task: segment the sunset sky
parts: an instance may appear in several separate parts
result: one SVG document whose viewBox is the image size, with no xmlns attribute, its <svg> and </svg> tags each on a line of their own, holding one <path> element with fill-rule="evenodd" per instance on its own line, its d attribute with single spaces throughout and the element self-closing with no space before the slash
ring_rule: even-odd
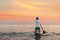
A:
<svg viewBox="0 0 60 40">
<path fill-rule="evenodd" d="M 39 17 L 42 24 L 60 24 L 60 0 L 0 0 L 0 24 L 33 24 L 33 23 L 35 19 L 35 17 Z"/>
</svg>

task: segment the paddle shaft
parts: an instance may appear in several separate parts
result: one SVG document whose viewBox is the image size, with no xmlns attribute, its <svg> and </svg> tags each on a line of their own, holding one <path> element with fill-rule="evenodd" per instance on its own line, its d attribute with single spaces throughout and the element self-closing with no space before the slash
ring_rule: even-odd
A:
<svg viewBox="0 0 60 40">
<path fill-rule="evenodd" d="M 40 26 L 42 29 L 43 30 L 41 23 Z"/>
</svg>

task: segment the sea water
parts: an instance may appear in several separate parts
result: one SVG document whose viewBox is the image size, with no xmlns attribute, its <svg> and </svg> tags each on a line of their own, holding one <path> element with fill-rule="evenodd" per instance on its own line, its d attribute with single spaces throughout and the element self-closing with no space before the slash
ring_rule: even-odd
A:
<svg viewBox="0 0 60 40">
<path fill-rule="evenodd" d="M 35 25 L 0 25 L 0 32 L 34 32 L 35 28 Z M 43 30 L 45 30 L 47 32 L 60 32 L 60 25 L 42 25 Z"/>
</svg>

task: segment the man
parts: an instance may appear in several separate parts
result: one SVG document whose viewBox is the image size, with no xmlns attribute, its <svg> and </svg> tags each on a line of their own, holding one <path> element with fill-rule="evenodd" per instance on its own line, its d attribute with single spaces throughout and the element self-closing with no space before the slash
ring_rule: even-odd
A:
<svg viewBox="0 0 60 40">
<path fill-rule="evenodd" d="M 37 29 L 40 34 L 40 27 L 41 25 L 38 17 L 36 17 L 35 24 L 36 24 L 35 29 L 35 33 L 37 33 Z"/>
</svg>

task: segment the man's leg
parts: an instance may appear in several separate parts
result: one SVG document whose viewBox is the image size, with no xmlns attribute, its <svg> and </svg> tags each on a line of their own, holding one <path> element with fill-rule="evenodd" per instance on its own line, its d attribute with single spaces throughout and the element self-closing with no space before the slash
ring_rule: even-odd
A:
<svg viewBox="0 0 60 40">
<path fill-rule="evenodd" d="M 35 34 L 37 32 L 35 28 Z"/>
<path fill-rule="evenodd" d="M 40 32 L 40 26 L 39 28 L 39 34 Z"/>
<path fill-rule="evenodd" d="M 40 30 L 39 28 L 39 32 L 40 34 Z"/>
</svg>

